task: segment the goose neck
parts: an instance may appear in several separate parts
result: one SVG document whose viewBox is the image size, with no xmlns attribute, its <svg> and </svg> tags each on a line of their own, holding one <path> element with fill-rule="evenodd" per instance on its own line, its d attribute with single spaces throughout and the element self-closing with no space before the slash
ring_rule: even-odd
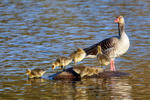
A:
<svg viewBox="0 0 150 100">
<path fill-rule="evenodd" d="M 122 35 L 123 34 L 125 33 L 125 24 L 123 23 L 118 23 L 118 29 L 120 38 Z"/>
</svg>

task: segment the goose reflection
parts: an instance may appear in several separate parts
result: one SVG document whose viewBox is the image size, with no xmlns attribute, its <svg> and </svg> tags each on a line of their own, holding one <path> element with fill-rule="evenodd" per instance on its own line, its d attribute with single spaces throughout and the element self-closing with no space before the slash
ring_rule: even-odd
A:
<svg viewBox="0 0 150 100">
<path fill-rule="evenodd" d="M 111 94 L 111 100 L 133 100 L 133 98 L 131 96 L 132 87 L 129 85 L 127 79 L 123 79 L 111 78 L 111 90 L 110 88 Z"/>
<path fill-rule="evenodd" d="M 94 100 L 102 98 L 104 99 L 115 100 L 133 100 L 133 97 L 132 99 L 131 94 L 132 88 L 129 83 L 128 85 L 128 80 L 126 79 L 117 78 L 113 77 L 114 78 L 98 79 L 85 79 L 80 81 L 82 82 L 77 82 L 75 85 L 75 92 L 76 90 L 75 100 L 81 100 L 79 99 L 86 100 Z"/>
</svg>

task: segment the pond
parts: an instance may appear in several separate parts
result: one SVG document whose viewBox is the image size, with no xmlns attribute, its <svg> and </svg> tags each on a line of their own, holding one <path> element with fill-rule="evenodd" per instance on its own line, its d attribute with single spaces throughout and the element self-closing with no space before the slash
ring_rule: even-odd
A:
<svg viewBox="0 0 150 100">
<path fill-rule="evenodd" d="M 150 4 L 149 0 L 13 0 L 1 0 L 0 3 L 0 80 L 0 99 L 3 100 L 76 100 L 147 100 L 150 98 L 150 53 Z M 126 32 L 130 40 L 131 45 L 127 53 L 116 59 L 115 63 L 118 71 L 129 73 L 129 76 L 119 77 L 114 77 L 107 79 L 85 79 L 73 82 L 53 80 L 49 80 L 48 76 L 62 70 L 58 69 L 52 72 L 51 66 L 52 62 L 59 56 L 67 56 L 78 47 L 85 48 L 94 44 L 106 38 L 116 35 L 118 35 L 117 26 L 114 20 L 118 15 L 123 15 L 126 23 Z M 25 71 L 28 67 L 29 69 L 40 68 L 47 69 L 46 75 L 45 73 L 42 79 L 32 79 L 28 80 L 27 76 L 25 75 Z M 96 59 L 85 59 L 79 63 L 79 65 L 98 66 Z M 109 66 L 105 66 L 106 70 L 109 70 Z M 72 62 L 68 67 L 74 66 Z"/>
</svg>

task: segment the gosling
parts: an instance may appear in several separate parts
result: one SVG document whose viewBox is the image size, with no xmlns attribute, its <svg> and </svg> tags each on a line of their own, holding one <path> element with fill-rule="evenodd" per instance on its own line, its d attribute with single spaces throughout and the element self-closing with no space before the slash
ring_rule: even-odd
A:
<svg viewBox="0 0 150 100">
<path fill-rule="evenodd" d="M 79 48 L 77 48 L 77 50 L 73 52 L 70 56 L 73 60 L 75 65 L 79 62 L 85 58 L 86 54 L 86 53 L 83 49 Z"/>
<path fill-rule="evenodd" d="M 76 73 L 80 75 L 82 79 L 84 76 L 91 76 L 95 74 L 98 74 L 104 71 L 104 69 L 97 67 L 90 67 L 86 66 L 83 66 L 79 67 L 74 67 L 73 69 Z"/>
<path fill-rule="evenodd" d="M 46 71 L 42 70 L 44 69 L 40 69 L 36 68 L 38 69 L 32 69 L 34 70 L 27 69 L 26 72 L 27 76 L 28 74 L 28 78 L 41 78 Z"/>
<path fill-rule="evenodd" d="M 65 66 L 66 66 L 72 62 L 72 58 L 70 57 L 60 56 L 62 57 L 58 57 L 55 62 L 52 63 L 52 68 L 54 71 L 55 67 L 59 66 L 59 68 L 60 66 L 62 70 L 64 68 L 65 70 Z"/>
<path fill-rule="evenodd" d="M 111 60 L 109 57 L 108 58 L 106 54 L 105 56 L 102 52 L 101 46 L 97 46 L 97 52 L 98 50 L 97 55 L 97 60 L 101 66 L 108 66 L 106 65 L 110 64 L 110 60 Z"/>
</svg>

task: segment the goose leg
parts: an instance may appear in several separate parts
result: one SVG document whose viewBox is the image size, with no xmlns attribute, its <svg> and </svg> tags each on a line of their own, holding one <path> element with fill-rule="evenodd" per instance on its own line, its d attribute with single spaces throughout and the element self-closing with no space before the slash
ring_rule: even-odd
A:
<svg viewBox="0 0 150 100">
<path fill-rule="evenodd" d="M 110 70 L 112 71 L 116 71 L 114 63 L 114 60 L 113 60 L 109 63 L 111 63 L 110 66 Z"/>
<path fill-rule="evenodd" d="M 114 59 L 113 62 L 113 71 L 116 71 Z"/>
</svg>

